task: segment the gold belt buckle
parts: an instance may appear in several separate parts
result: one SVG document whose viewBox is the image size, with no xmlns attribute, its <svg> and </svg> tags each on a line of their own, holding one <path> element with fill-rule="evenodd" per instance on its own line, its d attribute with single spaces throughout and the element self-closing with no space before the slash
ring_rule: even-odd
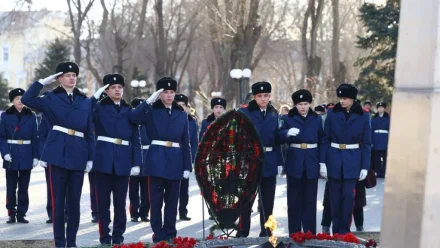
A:
<svg viewBox="0 0 440 248">
<path fill-rule="evenodd" d="M 69 134 L 67 135 L 75 135 L 76 131 L 72 129 L 68 129 L 67 133 Z"/>
<path fill-rule="evenodd" d="M 23 140 L 17 140 L 17 144 L 22 145 L 23 144 Z"/>
<path fill-rule="evenodd" d="M 122 139 L 120 139 L 116 138 L 115 140 L 115 144 L 120 145 L 122 144 Z"/>
<path fill-rule="evenodd" d="M 165 143 L 166 147 L 172 147 L 173 143 L 174 142 L 169 141 L 166 141 Z"/>
<path fill-rule="evenodd" d="M 346 149 L 346 144 L 339 144 L 339 149 Z"/>
<path fill-rule="evenodd" d="M 301 143 L 300 145 L 301 149 L 307 149 L 308 148 L 308 144 L 306 143 Z"/>
</svg>

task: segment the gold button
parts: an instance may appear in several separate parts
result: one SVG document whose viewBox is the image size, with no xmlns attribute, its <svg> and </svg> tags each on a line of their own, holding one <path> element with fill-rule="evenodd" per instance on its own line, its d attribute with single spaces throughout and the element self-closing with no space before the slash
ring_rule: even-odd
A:
<svg viewBox="0 0 440 248">
<path fill-rule="evenodd" d="M 301 149 L 307 149 L 308 148 L 307 143 L 301 143 Z"/>
<path fill-rule="evenodd" d="M 122 144 L 122 140 L 117 138 L 115 140 L 115 144 L 121 145 Z"/>
<path fill-rule="evenodd" d="M 168 147 L 172 147 L 173 143 L 174 142 L 168 141 L 165 142 L 167 148 Z"/>
<path fill-rule="evenodd" d="M 68 129 L 68 135 L 75 135 L 76 131 L 72 129 Z"/>
<path fill-rule="evenodd" d="M 346 149 L 346 144 L 339 144 L 339 149 Z"/>
</svg>

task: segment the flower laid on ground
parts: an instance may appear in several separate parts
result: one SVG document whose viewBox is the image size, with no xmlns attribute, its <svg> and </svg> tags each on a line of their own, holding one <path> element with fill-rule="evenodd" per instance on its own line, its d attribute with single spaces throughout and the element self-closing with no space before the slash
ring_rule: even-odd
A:
<svg viewBox="0 0 440 248">
<path fill-rule="evenodd" d="M 315 239 L 320 240 L 330 240 L 341 241 L 351 243 L 361 244 L 360 243 L 359 239 L 355 237 L 352 233 L 348 233 L 344 235 L 338 234 L 334 234 L 333 236 L 326 233 L 320 233 L 316 235 L 315 235 L 309 231 L 306 233 L 302 232 L 298 232 L 290 235 L 291 239 L 295 242 L 300 244 L 305 242 L 307 240 L 311 240 Z"/>
<path fill-rule="evenodd" d="M 212 240 L 214 239 L 214 235 L 213 234 L 209 234 L 206 238 L 206 240 Z M 227 236 L 218 236 L 220 237 L 216 237 L 216 239 L 225 240 L 229 239 L 228 238 Z M 218 247 L 221 248 L 231 248 L 231 246 L 225 246 L 223 247 Z"/>
<path fill-rule="evenodd" d="M 173 239 L 173 243 L 171 244 L 170 244 L 164 241 L 162 241 L 151 246 L 147 246 L 147 245 L 141 242 L 131 244 L 113 245 L 112 248 L 144 248 L 148 247 L 155 248 L 193 248 L 197 242 L 194 238 L 184 237 L 177 237 Z"/>
<path fill-rule="evenodd" d="M 375 240 L 372 239 L 368 240 L 368 241 L 365 245 L 365 247 L 368 247 L 366 248 L 371 247 L 375 247 L 373 248 L 377 247 L 377 244 Z"/>
<path fill-rule="evenodd" d="M 112 248 L 144 248 L 145 246 L 142 242 L 138 242 L 138 243 L 127 244 L 117 245 L 113 245 Z"/>
</svg>

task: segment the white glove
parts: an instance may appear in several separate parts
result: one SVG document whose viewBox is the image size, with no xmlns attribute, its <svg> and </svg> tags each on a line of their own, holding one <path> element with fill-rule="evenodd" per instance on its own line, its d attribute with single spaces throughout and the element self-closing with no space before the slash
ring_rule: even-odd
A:
<svg viewBox="0 0 440 248">
<path fill-rule="evenodd" d="M 53 83 L 55 80 L 56 82 L 56 77 L 63 74 L 63 72 L 58 72 L 60 73 L 57 73 L 43 79 L 38 80 L 38 82 L 42 84 L 43 85 L 47 85 Z"/>
<path fill-rule="evenodd" d="M 33 168 L 34 168 L 38 165 L 38 161 L 40 161 L 36 158 L 34 158 L 33 161 Z"/>
<path fill-rule="evenodd" d="M 287 136 L 294 136 L 299 135 L 297 134 L 301 131 L 299 129 L 295 128 L 290 128 L 288 131 Z"/>
<path fill-rule="evenodd" d="M 40 160 L 38 163 L 41 167 L 46 168 L 47 168 L 47 163 L 43 161 Z"/>
<path fill-rule="evenodd" d="M 160 93 L 165 89 L 161 88 L 163 89 L 160 89 L 152 94 L 146 101 L 148 104 L 152 104 L 153 103 L 157 100 L 160 95 Z"/>
<path fill-rule="evenodd" d="M 87 161 L 85 172 L 85 173 L 89 173 L 93 167 L 93 161 Z"/>
<path fill-rule="evenodd" d="M 139 175 L 140 171 L 140 166 L 135 166 L 131 168 L 130 176 L 135 176 Z"/>
<path fill-rule="evenodd" d="M 104 92 L 107 87 L 109 87 L 109 84 L 106 84 L 106 85 L 100 88 L 95 92 L 93 96 L 95 99 L 99 99 L 99 98 L 103 92 Z"/>
<path fill-rule="evenodd" d="M 362 169 L 360 172 L 359 181 L 360 181 L 364 180 L 367 176 L 368 175 L 368 171 L 366 169 Z"/>
<path fill-rule="evenodd" d="M 5 160 L 9 162 L 12 162 L 12 158 L 11 158 L 10 154 L 6 154 L 4 157 L 4 161 Z"/>
<path fill-rule="evenodd" d="M 282 175 L 281 174 L 283 170 L 283 166 L 281 165 L 279 166 L 278 167 L 278 175 Z"/>
<path fill-rule="evenodd" d="M 188 179 L 190 174 L 190 172 L 186 170 L 185 170 L 183 174 L 183 178 L 186 179 Z"/>
<path fill-rule="evenodd" d="M 326 164 L 324 163 L 320 163 L 320 174 L 322 177 L 327 178 L 327 171 Z"/>
</svg>

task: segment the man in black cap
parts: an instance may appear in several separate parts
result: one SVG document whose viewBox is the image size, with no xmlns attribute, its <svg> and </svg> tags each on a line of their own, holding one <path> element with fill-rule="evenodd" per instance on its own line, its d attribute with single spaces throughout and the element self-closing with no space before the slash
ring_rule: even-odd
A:
<svg viewBox="0 0 440 248">
<path fill-rule="evenodd" d="M 374 115 L 374 113 L 372 109 L 372 104 L 370 100 L 366 100 L 363 104 L 363 108 L 372 116 Z"/>
<path fill-rule="evenodd" d="M 123 88 L 125 84 L 123 76 L 116 74 L 109 74 L 103 77 L 103 85 L 109 85 L 106 91 L 107 96 L 95 105 L 94 115 L 95 133 L 97 137 L 96 148 L 96 154 L 93 171 L 95 172 L 96 182 L 96 189 L 98 212 L 100 240 L 101 244 L 119 244 L 123 243 L 124 239 L 123 235 L 126 228 L 126 198 L 130 176 L 135 176 L 139 174 L 142 163 L 139 131 L 138 126 L 129 122 L 129 116 L 132 112 L 132 107 L 126 103 L 122 97 L 124 92 Z M 109 226 L 110 222 L 110 200 L 112 194 L 113 196 L 114 217 L 113 226 L 113 231 L 111 235 Z"/>
<path fill-rule="evenodd" d="M 209 115 L 208 116 L 207 118 L 203 120 L 201 124 L 201 128 L 199 134 L 199 140 L 201 141 L 203 136 L 206 131 L 208 126 L 215 120 L 218 118 L 225 112 L 226 108 L 226 101 L 225 99 L 216 97 L 216 98 L 211 99 L 211 103 L 210 104 L 213 111 L 213 113 Z"/>
<path fill-rule="evenodd" d="M 176 94 L 174 99 L 188 114 L 189 130 L 191 150 L 191 159 L 193 165 L 194 163 L 198 145 L 198 137 L 197 130 L 198 130 L 196 118 L 190 114 L 188 103 L 189 101 L 188 97 L 182 94 Z M 188 212 L 187 207 L 189 199 L 189 192 L 188 194 L 189 186 L 189 179 L 182 178 L 180 186 L 179 209 L 179 216 L 180 220 L 189 221 L 192 219 L 188 217 Z M 192 166 L 190 171 L 192 171 Z"/>
<path fill-rule="evenodd" d="M 390 115 L 386 112 L 387 104 L 383 102 L 378 102 L 376 105 L 377 113 L 373 117 L 371 122 L 373 147 L 372 145 L 372 161 L 373 167 L 379 178 L 383 178 L 385 177 L 387 157 L 387 152 L 389 135 L 390 123 Z"/>
<path fill-rule="evenodd" d="M 270 230 L 265 228 L 264 225 L 268 218 L 272 214 L 274 203 L 276 184 L 276 176 L 282 172 L 284 162 L 283 161 L 280 143 L 278 139 L 279 123 L 278 111 L 270 104 L 271 92 L 272 88 L 270 82 L 258 82 L 252 85 L 252 91 L 254 98 L 247 106 L 238 110 L 244 113 L 250 118 L 259 134 L 261 141 L 264 146 L 265 156 L 263 176 L 259 186 L 260 214 L 260 237 L 271 236 Z M 252 206 L 247 206 L 243 212 L 239 222 L 239 229 L 237 232 L 237 237 L 248 237 L 250 228 L 250 218 Z"/>
<path fill-rule="evenodd" d="M 52 217 L 55 243 L 55 247 L 76 247 L 76 235 L 79 227 L 80 217 L 80 201 L 84 176 L 84 172 L 89 172 L 93 165 L 95 144 L 91 111 L 92 105 L 90 100 L 75 87 L 79 70 L 78 66 L 72 62 L 61 62 L 56 69 L 56 74 L 34 82 L 22 97 L 22 102 L 27 106 L 43 113 L 44 117 L 47 121 L 48 134 L 41 155 L 42 166 L 48 165 L 49 169 L 52 198 Z M 52 91 L 45 92 L 42 96 L 38 96 L 44 85 L 48 85 L 56 80 L 61 84 Z M 67 196 L 69 204 L 69 214 L 66 229 L 65 224 L 65 201 Z"/>
<path fill-rule="evenodd" d="M 317 105 L 314 109 L 317 114 L 321 116 L 322 122 L 322 126 L 324 127 L 325 120 L 327 116 L 326 108 L 322 105 Z"/>
<path fill-rule="evenodd" d="M 176 225 L 177 211 L 177 207 L 179 196 L 179 188 L 182 177 L 188 180 L 191 168 L 191 153 L 189 131 L 188 116 L 184 109 L 177 104 L 174 100 L 177 87 L 177 81 L 169 77 L 165 77 L 156 82 L 156 87 L 157 91 L 135 109 L 129 119 L 137 125 L 146 125 L 147 135 L 152 140 L 146 160 L 146 170 L 149 177 L 150 201 L 150 209 L 151 213 L 150 222 L 153 232 L 153 242 L 158 242 L 164 240 L 171 241 L 177 234 Z M 165 201 L 164 213 L 162 222 L 162 206 Z"/>
<path fill-rule="evenodd" d="M 333 226 L 332 225 L 333 233 L 345 234 L 350 232 L 350 227 L 353 209 L 354 199 L 354 192 L 357 180 L 361 181 L 365 179 L 370 166 L 371 146 L 371 138 L 370 117 L 355 100 L 358 92 L 357 88 L 350 84 L 341 84 L 336 91 L 337 95 L 341 101 L 335 105 L 333 109 L 329 109 L 324 129 L 326 135 L 321 144 L 320 165 L 320 172 L 323 177 L 327 177 L 327 171 L 328 169 L 330 203 Z"/>
<path fill-rule="evenodd" d="M 6 181 L 6 206 L 9 218 L 7 222 L 9 224 L 17 222 L 22 223 L 29 223 L 25 218 L 29 205 L 29 201 L 28 190 L 31 172 L 31 169 L 37 165 L 38 157 L 37 127 L 36 116 L 31 110 L 22 104 L 21 98 L 25 91 L 19 87 L 9 92 L 9 100 L 13 105 L 0 115 L 0 149 L 3 159 L 3 168 L 5 169 Z"/>
</svg>

